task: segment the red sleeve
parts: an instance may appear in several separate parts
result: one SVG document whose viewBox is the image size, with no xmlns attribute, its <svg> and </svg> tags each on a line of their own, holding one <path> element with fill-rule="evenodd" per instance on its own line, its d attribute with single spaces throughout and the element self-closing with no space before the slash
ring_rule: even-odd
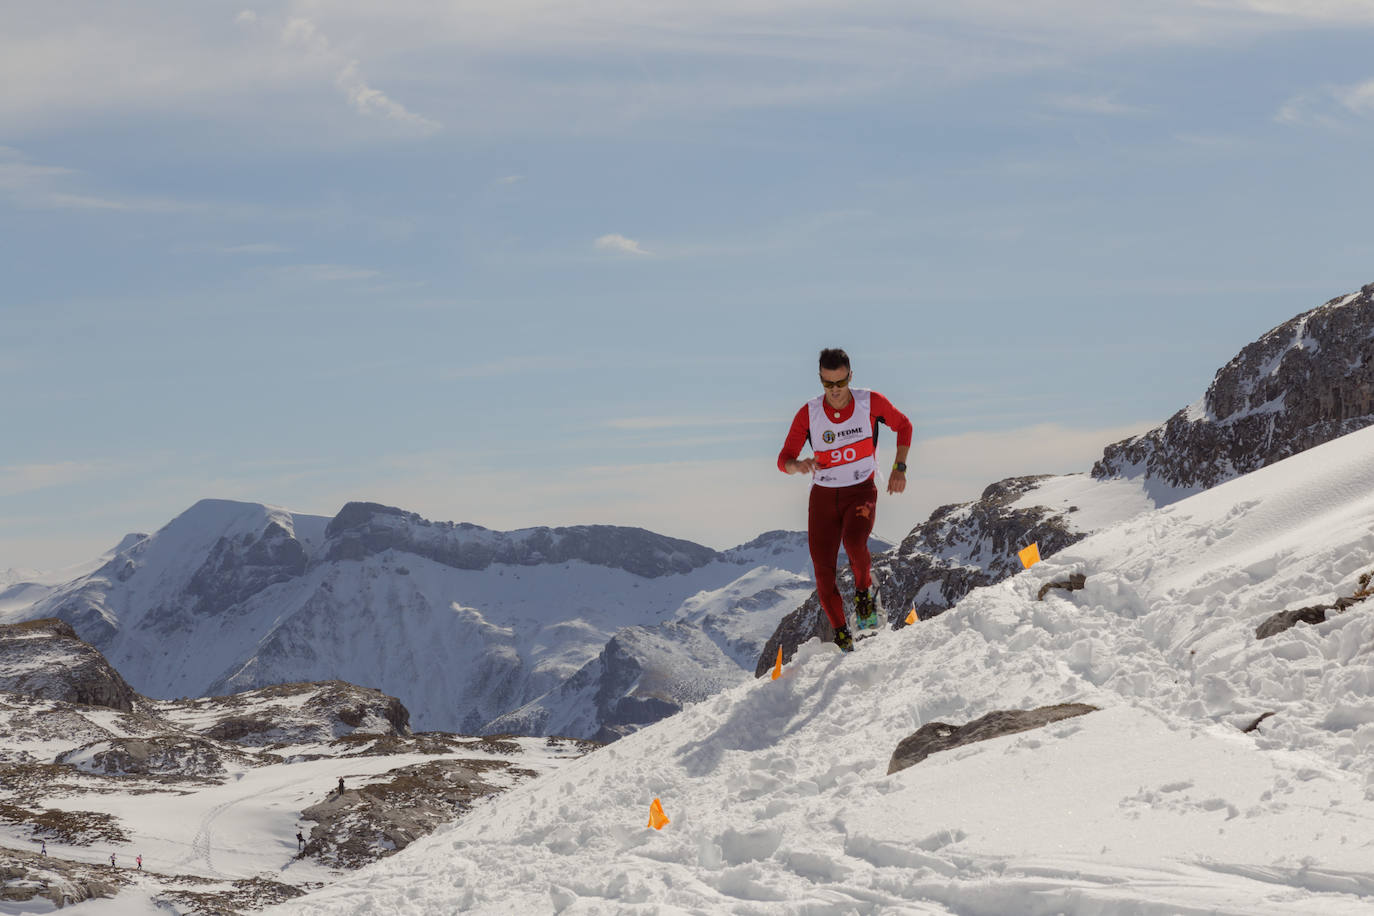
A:
<svg viewBox="0 0 1374 916">
<path fill-rule="evenodd" d="M 808 406 L 804 404 L 795 416 L 789 429 L 784 445 L 778 456 L 778 468 L 785 473 L 785 466 L 786 462 L 797 458 L 806 442 L 809 435 L 810 420 Z"/>
<path fill-rule="evenodd" d="M 909 419 L 899 411 L 882 395 L 876 392 L 870 392 L 871 413 L 873 417 L 889 426 L 897 434 L 897 447 L 910 446 L 913 436 L 913 426 Z"/>
</svg>

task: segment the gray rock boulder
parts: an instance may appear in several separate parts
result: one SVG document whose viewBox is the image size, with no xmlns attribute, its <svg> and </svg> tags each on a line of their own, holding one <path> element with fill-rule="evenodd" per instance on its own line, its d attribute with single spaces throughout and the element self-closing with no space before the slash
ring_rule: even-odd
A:
<svg viewBox="0 0 1374 916">
<path fill-rule="evenodd" d="M 1091 705 L 1072 703 L 1041 707 L 1031 710 L 994 711 L 962 726 L 956 726 L 941 722 L 928 723 L 899 743 L 891 758 L 887 771 L 889 775 L 921 762 L 931 754 L 978 742 L 1031 730 L 1065 719 L 1083 715 L 1099 709 Z"/>
</svg>

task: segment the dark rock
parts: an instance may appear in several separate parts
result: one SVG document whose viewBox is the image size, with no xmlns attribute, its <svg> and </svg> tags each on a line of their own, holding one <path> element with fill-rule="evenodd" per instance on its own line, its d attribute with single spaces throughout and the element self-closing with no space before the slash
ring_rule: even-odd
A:
<svg viewBox="0 0 1374 916">
<path fill-rule="evenodd" d="M 111 776 L 174 776 L 203 778 L 222 775 L 225 771 L 222 751 L 211 742 L 177 735 L 147 738 L 114 738 L 89 744 L 58 756 L 56 763 L 77 766 L 80 770 Z M 239 761 L 250 765 L 254 762 L 239 756 Z"/>
<path fill-rule="evenodd" d="M 1257 639 L 1265 639 L 1289 629 L 1299 623 L 1318 624 L 1324 622 L 1327 618 L 1327 611 L 1334 608 L 1331 606 L 1312 606 L 1297 609 L 1281 611 L 1268 618 L 1255 629 Z"/>
<path fill-rule="evenodd" d="M 1033 710 L 994 711 L 962 726 L 956 726 L 940 722 L 933 722 L 925 725 L 899 743 L 890 760 L 888 774 L 894 773 L 920 762 L 933 753 L 977 742 L 1039 728 L 1057 721 L 1086 714 L 1098 708 L 1090 705 L 1073 703 L 1041 707 Z"/>
<path fill-rule="evenodd" d="M 0 690 L 71 703 L 108 707 L 124 712 L 132 711 L 141 698 L 96 648 L 81 640 L 69 623 L 54 617 L 17 624 L 0 625 L 0 679 Z"/>
<path fill-rule="evenodd" d="M 1072 573 L 1067 580 L 1059 580 L 1046 583 L 1038 590 L 1037 600 L 1042 600 L 1051 589 L 1060 589 L 1068 591 L 1074 591 L 1084 589 L 1086 582 L 1086 575 L 1082 573 Z"/>
<path fill-rule="evenodd" d="M 1274 712 L 1270 711 L 1262 714 L 1257 718 L 1242 731 L 1245 733 L 1251 733 L 1257 731 L 1261 723 L 1270 717 L 1275 716 Z"/>
<path fill-rule="evenodd" d="M 1372 283 L 1353 295 L 1339 297 L 1284 323 L 1245 348 L 1217 372 L 1198 409 L 1184 408 L 1155 430 L 1109 446 L 1091 473 L 1098 479 L 1144 473 L 1175 488 L 1208 488 L 1374 423 L 1374 287 Z"/>
</svg>

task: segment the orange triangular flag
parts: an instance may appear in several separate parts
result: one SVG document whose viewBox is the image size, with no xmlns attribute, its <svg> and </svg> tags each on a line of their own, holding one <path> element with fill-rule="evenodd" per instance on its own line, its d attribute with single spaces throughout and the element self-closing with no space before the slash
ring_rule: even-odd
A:
<svg viewBox="0 0 1374 916">
<path fill-rule="evenodd" d="M 1040 557 L 1038 549 L 1038 541 L 1019 551 L 1018 555 L 1025 568 L 1029 568 L 1040 561 Z"/>
<path fill-rule="evenodd" d="M 659 830 L 670 822 L 663 810 L 660 799 L 655 798 L 650 807 L 650 813 L 648 826 L 656 830 Z"/>
<path fill-rule="evenodd" d="M 779 646 L 775 665 L 772 672 L 772 679 L 775 680 L 781 676 L 782 670 L 782 647 Z"/>
<path fill-rule="evenodd" d="M 914 607 L 907 616 L 905 620 L 906 624 L 911 625 L 915 624 L 917 621 L 917 615 Z"/>
</svg>

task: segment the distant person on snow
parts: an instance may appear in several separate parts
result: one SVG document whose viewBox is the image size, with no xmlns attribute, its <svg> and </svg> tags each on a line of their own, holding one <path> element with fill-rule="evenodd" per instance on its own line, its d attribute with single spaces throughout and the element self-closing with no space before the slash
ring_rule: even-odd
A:
<svg viewBox="0 0 1374 916">
<path fill-rule="evenodd" d="M 116 856 L 113 852 L 110 855 L 110 864 L 112 868 L 116 867 Z"/>
<path fill-rule="evenodd" d="M 879 422 L 888 425 L 897 435 L 896 459 L 888 479 L 887 493 L 900 495 L 906 487 L 906 459 L 912 438 L 912 423 L 879 392 L 848 387 L 853 376 L 849 358 L 843 349 L 831 348 L 819 352 L 819 376 L 825 392 L 805 404 L 795 415 L 777 462 L 780 470 L 789 474 L 809 473 L 812 477 L 808 511 L 808 543 L 814 569 L 818 597 L 835 632 L 834 642 L 844 651 L 852 651 L 853 641 L 836 581 L 838 551 L 842 542 L 854 574 L 856 623 L 861 629 L 879 626 L 872 589 L 871 564 L 868 542 L 876 517 L 877 487 L 874 477 L 878 467 L 877 444 Z M 814 455 L 798 459 L 804 445 L 810 444 Z"/>
<path fill-rule="evenodd" d="M 302 850 L 304 845 L 304 839 L 302 834 L 299 830 L 296 835 L 296 838 L 298 842 L 298 852 Z"/>
<path fill-rule="evenodd" d="M 338 780 L 338 784 L 337 789 L 339 797 L 343 795 L 345 791 L 345 786 L 344 779 L 341 775 Z"/>
<path fill-rule="evenodd" d="M 142 870 L 142 865 L 143 859 L 140 853 L 139 855 L 136 856 L 136 861 L 138 870 Z"/>
<path fill-rule="evenodd" d="M 47 855 L 46 842 L 45 840 L 40 840 L 40 855 L 45 856 Z"/>
</svg>

